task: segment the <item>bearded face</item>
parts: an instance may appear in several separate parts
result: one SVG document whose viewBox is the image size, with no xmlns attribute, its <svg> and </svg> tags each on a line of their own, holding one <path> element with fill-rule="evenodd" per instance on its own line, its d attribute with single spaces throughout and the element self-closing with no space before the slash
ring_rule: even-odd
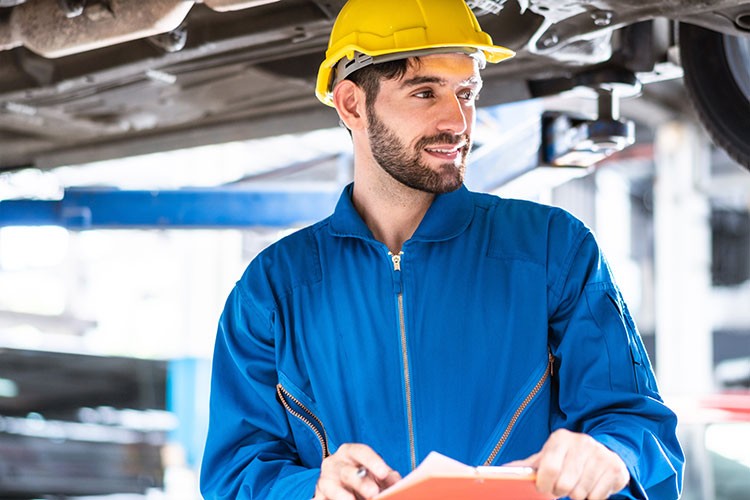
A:
<svg viewBox="0 0 750 500">
<path fill-rule="evenodd" d="M 470 137 L 466 134 L 457 135 L 445 132 L 430 136 L 422 136 L 411 145 L 405 144 L 398 135 L 377 116 L 373 106 L 368 103 L 367 109 L 368 123 L 368 133 L 372 155 L 377 162 L 392 178 L 411 188 L 430 193 L 437 194 L 452 192 L 462 185 L 466 167 L 466 162 L 471 146 Z M 446 154 L 430 146 L 440 145 L 442 149 L 451 144 L 452 153 Z M 440 163 L 439 156 L 456 157 L 451 160 L 447 159 Z M 431 156 L 430 161 L 426 161 L 427 154 Z"/>
</svg>

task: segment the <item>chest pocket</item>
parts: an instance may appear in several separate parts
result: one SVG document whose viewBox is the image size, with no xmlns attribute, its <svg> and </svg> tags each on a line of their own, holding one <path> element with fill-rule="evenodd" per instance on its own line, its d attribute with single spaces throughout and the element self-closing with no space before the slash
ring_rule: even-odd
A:
<svg viewBox="0 0 750 500">
<path fill-rule="evenodd" d="M 610 362 L 610 382 L 612 389 L 645 394 L 655 394 L 657 388 L 649 360 L 636 326 L 619 291 L 614 284 L 608 282 L 589 284 L 585 290 L 586 300 L 594 320 L 601 331 L 606 345 Z"/>
</svg>

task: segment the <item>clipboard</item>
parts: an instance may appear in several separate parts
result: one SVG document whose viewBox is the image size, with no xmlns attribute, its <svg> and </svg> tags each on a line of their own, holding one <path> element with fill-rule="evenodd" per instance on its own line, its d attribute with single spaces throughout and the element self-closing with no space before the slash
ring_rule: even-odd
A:
<svg viewBox="0 0 750 500">
<path fill-rule="evenodd" d="M 554 500 L 553 496 L 540 493 L 536 490 L 535 481 L 536 477 L 534 469 L 527 467 L 484 466 L 472 467 L 435 452 L 431 452 L 418 467 L 405 477 L 373 498 L 373 500 Z"/>
</svg>

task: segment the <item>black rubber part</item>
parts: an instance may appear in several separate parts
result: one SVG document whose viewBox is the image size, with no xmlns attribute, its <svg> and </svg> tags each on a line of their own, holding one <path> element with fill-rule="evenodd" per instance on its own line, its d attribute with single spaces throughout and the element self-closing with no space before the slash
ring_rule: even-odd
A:
<svg viewBox="0 0 750 500">
<path fill-rule="evenodd" d="M 733 159 L 746 168 L 750 169 L 750 102 L 740 89 L 728 64 L 724 43 L 724 35 L 695 25 L 679 23 L 679 40 L 681 60 L 684 71 L 684 81 L 700 119 L 715 143 L 726 151 Z"/>
</svg>

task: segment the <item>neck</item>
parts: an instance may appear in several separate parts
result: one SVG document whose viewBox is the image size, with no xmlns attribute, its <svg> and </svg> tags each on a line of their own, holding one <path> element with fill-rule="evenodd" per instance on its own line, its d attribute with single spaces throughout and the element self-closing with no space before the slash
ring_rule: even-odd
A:
<svg viewBox="0 0 750 500">
<path fill-rule="evenodd" d="M 434 199 L 435 195 L 410 188 L 398 182 L 384 171 L 377 164 L 371 168 L 355 168 L 354 184 L 352 195 L 352 201 L 355 208 L 373 234 L 375 239 L 385 244 L 394 255 L 399 253 L 405 241 L 412 237 Z"/>
</svg>

